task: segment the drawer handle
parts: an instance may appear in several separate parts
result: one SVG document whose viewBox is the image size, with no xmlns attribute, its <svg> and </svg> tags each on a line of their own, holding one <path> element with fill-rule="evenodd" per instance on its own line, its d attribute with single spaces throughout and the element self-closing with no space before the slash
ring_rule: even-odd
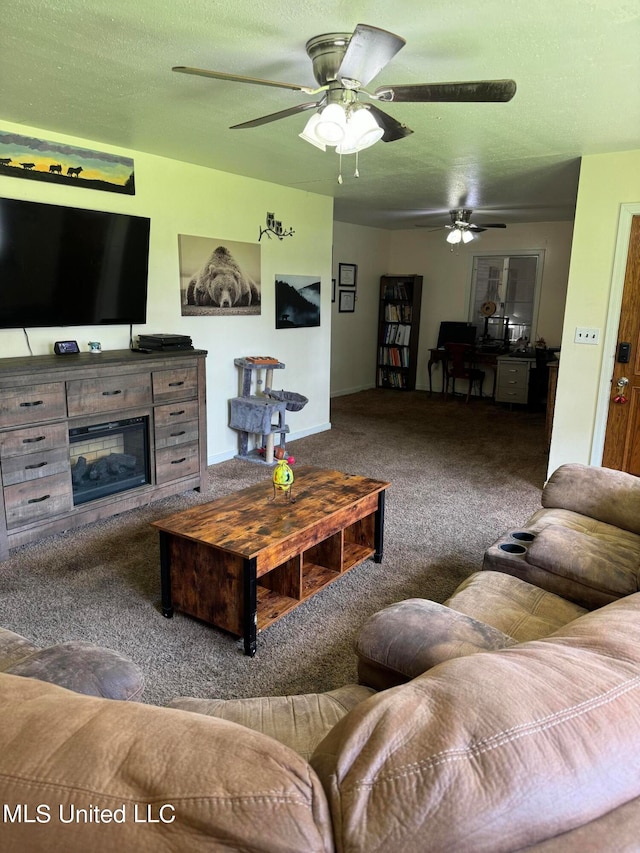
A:
<svg viewBox="0 0 640 853">
<path fill-rule="evenodd" d="M 172 437 L 177 437 L 186 434 L 186 430 L 182 430 L 180 431 L 174 432 L 169 435 Z"/>
<path fill-rule="evenodd" d="M 27 502 L 29 504 L 39 503 L 44 501 L 50 498 L 50 494 L 49 494 L 42 496 L 42 497 L 29 499 Z"/>
<path fill-rule="evenodd" d="M 32 443 L 36 443 L 42 441 L 46 439 L 46 436 L 38 436 L 36 437 L 23 439 L 22 442 L 23 443 L 27 444 Z"/>
<path fill-rule="evenodd" d="M 180 379 L 180 381 L 169 382 L 168 385 L 170 387 L 178 387 L 184 385 L 184 381 Z"/>
<path fill-rule="evenodd" d="M 41 468 L 49 464 L 45 461 L 41 461 L 43 462 L 27 465 L 25 466 L 25 470 L 29 470 Z"/>
<path fill-rule="evenodd" d="M 180 464 L 186 461 L 186 457 L 182 457 L 182 458 L 176 460 L 172 460 L 171 463 L 172 464 Z"/>
<path fill-rule="evenodd" d="M 101 392 L 103 396 L 113 396 L 121 394 L 123 392 L 119 389 L 116 390 L 106 391 Z"/>
<path fill-rule="evenodd" d="M 175 411 L 170 413 L 170 416 L 179 416 L 185 414 L 185 410 L 178 410 L 180 411 Z"/>
<path fill-rule="evenodd" d="M 44 400 L 38 400 L 36 401 L 22 402 L 18 405 L 21 407 L 30 407 L 39 406 L 44 404 Z"/>
</svg>

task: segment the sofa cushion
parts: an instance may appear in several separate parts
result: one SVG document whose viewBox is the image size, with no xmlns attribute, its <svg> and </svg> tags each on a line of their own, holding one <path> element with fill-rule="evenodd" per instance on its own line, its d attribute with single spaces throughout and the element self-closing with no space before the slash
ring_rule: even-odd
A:
<svg viewBox="0 0 640 853">
<path fill-rule="evenodd" d="M 543 508 L 538 510 L 527 520 L 525 529 L 535 533 L 539 532 L 546 527 L 553 524 L 572 529 L 593 536 L 605 543 L 614 544 L 620 542 L 633 549 L 638 553 L 640 560 L 640 535 L 567 509 L 557 508 Z"/>
<path fill-rule="evenodd" d="M 640 796 L 640 593 L 581 616 L 548 638 L 501 650 L 448 660 L 405 685 L 382 692 L 356 708 L 331 731 L 310 759 L 329 795 L 338 849 L 376 853 L 391 850 L 469 853 L 503 853 L 531 846 L 596 820 Z"/>
<path fill-rule="evenodd" d="M 628 595 L 638 591 L 638 579 L 640 560 L 636 549 L 623 541 L 609 542 L 560 525 L 550 524 L 542 529 L 528 548 L 525 560 L 550 572 L 594 589 L 621 596 Z"/>
<path fill-rule="evenodd" d="M 139 668 L 130 660 L 116 651 L 80 641 L 71 641 L 35 651 L 5 669 L 6 673 L 53 683 L 79 693 L 112 699 L 135 700 L 141 695 L 144 685 L 143 675 Z"/>
<path fill-rule="evenodd" d="M 41 681 L 0 674 L 0 802 L 13 811 L 20 804 L 25 815 L 50 814 L 50 822 L 5 821 L 2 826 L 2 850 L 48 853 L 55 848 L 70 853 L 107 850 L 128 853 L 242 851 L 246 853 L 328 853 L 334 849 L 326 796 L 313 770 L 298 754 L 272 739 L 227 721 L 139 703 L 115 702 L 77 694 Z M 61 822 L 60 815 L 68 820 L 71 807 L 97 813 L 121 808 L 122 822 Z"/>
<path fill-rule="evenodd" d="M 317 745 L 341 718 L 360 702 L 374 694 L 368 687 L 352 684 L 324 693 L 274 697 L 261 697 L 230 700 L 181 697 L 171 701 L 168 706 L 232 721 L 272 737 L 288 746 L 308 760 Z"/>
<path fill-rule="evenodd" d="M 584 608 L 511 575 L 488 570 L 472 574 L 458 587 L 452 597 L 445 602 L 451 608 L 490 625 L 519 642 L 545 637 L 587 612 Z"/>
</svg>

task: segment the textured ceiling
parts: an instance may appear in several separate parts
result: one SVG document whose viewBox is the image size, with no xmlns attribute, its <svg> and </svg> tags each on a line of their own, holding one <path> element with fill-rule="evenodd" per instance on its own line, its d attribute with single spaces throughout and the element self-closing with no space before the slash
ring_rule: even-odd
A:
<svg viewBox="0 0 640 853">
<path fill-rule="evenodd" d="M 240 174 L 335 197 L 335 219 L 375 227 L 403 228 L 449 222 L 447 210 L 463 206 L 475 209 L 474 221 L 526 222 L 573 219 L 580 156 L 640 148 L 640 6 L 637 0 L 485 0 L 481 3 L 431 0 L 325 2 L 241 0 L 4 0 L 0 36 L 0 128 L 2 119 Z M 354 178 L 354 156 L 343 158 L 343 184 L 337 184 L 338 157 L 332 150 L 324 153 L 298 138 L 310 112 L 251 129 L 229 130 L 229 126 L 315 99 L 289 90 L 175 74 L 172 65 L 186 65 L 304 85 L 315 85 L 304 44 L 312 36 L 327 32 L 351 32 L 359 22 L 396 32 L 408 42 L 367 88 L 391 84 L 514 78 L 519 90 L 507 104 L 384 104 L 384 110 L 415 131 L 408 138 L 389 143 L 380 142 L 359 156 L 360 178 Z"/>
</svg>

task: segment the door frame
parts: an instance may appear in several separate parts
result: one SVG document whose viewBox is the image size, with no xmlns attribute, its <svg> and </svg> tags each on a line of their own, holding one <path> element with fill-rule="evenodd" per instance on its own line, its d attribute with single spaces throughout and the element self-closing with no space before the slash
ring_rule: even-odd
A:
<svg viewBox="0 0 640 853">
<path fill-rule="evenodd" d="M 621 307 L 624 288 L 632 221 L 634 215 L 640 216 L 640 203 L 621 203 L 613 266 L 601 365 L 599 386 L 590 461 L 591 465 L 600 466 L 602 461 L 610 403 L 612 377 L 614 369 Z"/>
</svg>

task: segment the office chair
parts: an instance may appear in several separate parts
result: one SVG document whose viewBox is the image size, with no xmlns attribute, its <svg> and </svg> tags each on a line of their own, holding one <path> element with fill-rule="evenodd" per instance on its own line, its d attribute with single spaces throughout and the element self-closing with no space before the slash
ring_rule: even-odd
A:
<svg viewBox="0 0 640 853">
<path fill-rule="evenodd" d="M 468 386 L 466 400 L 468 404 L 474 382 L 478 387 L 479 397 L 482 397 L 482 390 L 485 376 L 485 372 L 472 366 L 471 362 L 473 351 L 468 344 L 451 342 L 444 345 L 447 356 L 445 383 L 445 400 L 448 394 L 450 380 L 452 384 L 452 392 L 455 396 L 455 383 L 457 378 L 467 380 Z"/>
</svg>

